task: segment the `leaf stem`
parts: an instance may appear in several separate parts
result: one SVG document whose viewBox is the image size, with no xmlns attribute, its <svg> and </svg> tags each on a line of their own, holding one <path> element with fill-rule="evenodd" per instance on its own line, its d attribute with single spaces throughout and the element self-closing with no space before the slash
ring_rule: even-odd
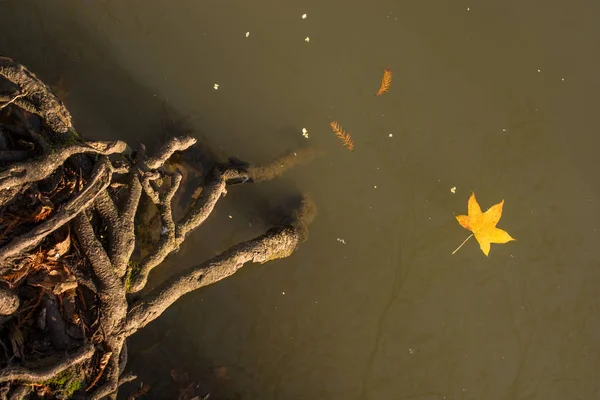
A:
<svg viewBox="0 0 600 400">
<path fill-rule="evenodd" d="M 454 250 L 452 254 L 453 256 L 469 239 L 474 235 L 472 234 L 464 240 L 459 247 Z"/>
</svg>

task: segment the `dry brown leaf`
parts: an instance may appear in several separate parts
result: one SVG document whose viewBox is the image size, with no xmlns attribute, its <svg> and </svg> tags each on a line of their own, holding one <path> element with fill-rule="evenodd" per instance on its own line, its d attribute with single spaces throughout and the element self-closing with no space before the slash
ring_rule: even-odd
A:
<svg viewBox="0 0 600 400">
<path fill-rule="evenodd" d="M 386 92 L 388 92 L 391 86 L 392 80 L 392 72 L 390 67 L 388 66 L 385 70 L 382 79 L 380 87 L 378 91 L 375 95 L 378 96 Z"/>
<path fill-rule="evenodd" d="M 70 250 L 71 242 L 70 234 L 70 230 L 67 225 L 66 233 L 63 231 L 57 231 L 53 234 L 56 244 L 48 251 L 47 256 L 52 259 L 56 260 L 65 254 Z"/>
<path fill-rule="evenodd" d="M 330 125 L 334 133 L 342 142 L 344 147 L 351 151 L 354 151 L 354 144 L 349 134 L 346 133 L 338 122 L 334 121 L 329 124 Z"/>
<path fill-rule="evenodd" d="M 67 286 L 71 284 L 66 282 L 76 282 L 74 277 L 67 272 L 66 270 L 62 269 L 53 269 L 40 276 L 36 276 L 32 277 L 29 281 L 30 285 L 40 287 L 51 292 L 54 292 L 57 286 L 61 288 L 63 283 L 67 283 Z M 59 293 L 63 293 L 60 290 Z"/>
<path fill-rule="evenodd" d="M 21 218 L 7 213 L 3 217 L 0 221 L 0 229 L 2 229 L 2 233 L 0 233 L 0 239 L 4 239 L 10 233 L 18 226 L 22 223 Z"/>
<path fill-rule="evenodd" d="M 46 252 L 39 247 L 35 252 L 29 254 L 26 258 L 27 266 L 34 271 L 39 270 L 43 268 L 46 269 L 47 265 L 54 265 L 53 260 L 47 260 Z"/>
<path fill-rule="evenodd" d="M 71 276 L 68 280 L 57 283 L 52 290 L 55 295 L 58 295 L 63 293 L 77 288 L 78 284 L 75 278 L 76 277 Z"/>
<path fill-rule="evenodd" d="M 98 368 L 99 371 L 96 377 L 86 389 L 85 391 L 88 392 L 98 381 L 101 377 L 112 355 L 112 352 L 107 352 L 102 355 L 102 356 L 99 363 Z"/>
<path fill-rule="evenodd" d="M 134 400 L 139 397 L 146 395 L 150 391 L 151 387 L 149 384 L 142 383 L 141 387 L 138 389 L 127 398 L 127 400 Z"/>
<path fill-rule="evenodd" d="M 21 280 L 21 279 L 25 277 L 29 271 L 29 269 L 27 265 L 21 269 L 4 275 L 0 277 L 0 279 L 4 280 L 8 284 L 11 289 L 17 286 L 17 285 Z"/>
<path fill-rule="evenodd" d="M 51 213 L 53 208 L 47 205 L 43 205 L 38 213 L 34 216 L 33 217 L 33 221 L 37 223 L 46 220 Z"/>
</svg>

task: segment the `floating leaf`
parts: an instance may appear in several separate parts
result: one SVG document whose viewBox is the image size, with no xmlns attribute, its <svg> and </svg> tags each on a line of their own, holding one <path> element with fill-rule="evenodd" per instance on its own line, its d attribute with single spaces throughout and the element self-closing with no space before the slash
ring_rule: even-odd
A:
<svg viewBox="0 0 600 400">
<path fill-rule="evenodd" d="M 351 151 L 354 151 L 354 144 L 349 134 L 346 133 L 342 128 L 338 122 L 334 121 L 330 123 L 330 125 L 334 133 L 342 142 L 344 147 Z"/>
<path fill-rule="evenodd" d="M 515 240 L 505 231 L 496 227 L 502 215 L 504 200 L 488 209 L 484 214 L 481 210 L 474 193 L 472 193 L 468 201 L 468 215 L 463 215 L 455 216 L 460 225 L 474 233 L 468 238 L 455 250 L 453 254 L 472 236 L 479 242 L 481 250 L 487 257 L 489 253 L 491 243 L 497 243 L 501 244 Z"/>
<path fill-rule="evenodd" d="M 392 72 L 390 67 L 387 67 L 384 71 L 383 77 L 382 78 L 381 85 L 376 95 L 377 96 L 389 91 L 392 81 Z"/>
</svg>

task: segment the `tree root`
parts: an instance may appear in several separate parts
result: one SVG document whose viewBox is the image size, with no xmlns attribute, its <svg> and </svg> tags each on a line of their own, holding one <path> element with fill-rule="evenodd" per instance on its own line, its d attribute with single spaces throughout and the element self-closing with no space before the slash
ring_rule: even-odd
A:
<svg viewBox="0 0 600 400">
<path fill-rule="evenodd" d="M 112 383 L 106 384 L 99 388 L 93 393 L 89 397 L 90 400 L 99 400 L 104 398 L 112 394 L 116 393 L 119 387 L 126 383 L 133 381 L 138 377 L 130 373 L 124 373 L 118 380 L 116 384 Z"/>
<path fill-rule="evenodd" d="M 311 160 L 317 153 L 313 151 L 303 151 L 289 154 L 266 166 L 250 166 L 244 169 L 235 167 L 230 164 L 217 165 L 214 170 L 208 182 L 204 185 L 201 195 L 195 202 L 186 216 L 173 227 L 170 222 L 173 218 L 169 215 L 170 207 L 166 209 L 166 204 L 162 204 L 161 218 L 163 218 L 163 227 L 167 230 L 155 250 L 140 263 L 138 273 L 132 279 L 130 293 L 140 292 L 146 285 L 149 273 L 169 255 L 180 247 L 189 233 L 198 228 L 211 214 L 219 199 L 227 193 L 227 183 L 233 183 L 258 182 L 276 178 L 297 164 Z M 150 196 L 155 203 L 160 203 L 158 198 Z"/>
<path fill-rule="evenodd" d="M 162 314 L 166 309 L 182 296 L 200 288 L 214 283 L 232 275 L 248 261 L 263 263 L 270 260 L 287 257 L 293 252 L 299 240 L 299 235 L 293 226 L 274 228 L 262 235 L 250 241 L 239 243 L 220 255 L 199 265 L 177 274 L 165 282 L 138 301 L 133 304 L 127 318 L 126 331 L 128 336 L 142 328 Z"/>
<path fill-rule="evenodd" d="M 6 367 L 0 371 L 0 383 L 5 382 L 40 382 L 48 380 L 66 370 L 89 359 L 93 356 L 95 349 L 93 345 L 87 344 L 82 347 L 70 355 L 60 357 L 59 361 L 45 368 L 41 368 L 35 371 L 22 367 Z"/>
<path fill-rule="evenodd" d="M 128 264 L 135 247 L 134 220 L 142 191 L 142 186 L 136 174 L 131 173 L 129 180 L 129 192 L 126 203 L 120 211 L 115 203 L 109 195 L 105 192 L 100 195 L 96 201 L 96 208 L 99 212 L 108 228 L 110 249 L 109 250 L 109 255 L 119 278 L 122 278 L 126 273 Z"/>
<path fill-rule="evenodd" d="M 15 257 L 23 252 L 36 246 L 48 235 L 68 222 L 77 215 L 88 207 L 100 193 L 106 189 L 110 183 L 112 175 L 110 163 L 107 158 L 103 158 L 95 165 L 91 180 L 87 183 L 83 190 L 67 203 L 51 218 L 35 227 L 33 230 L 12 240 L 9 244 L 0 249 L 0 264 L 11 257 Z"/>
<path fill-rule="evenodd" d="M 17 164 L 0 171 L 0 190 L 4 190 L 13 187 L 18 187 L 29 182 L 40 181 L 49 176 L 70 157 L 76 154 L 92 153 L 106 155 L 123 152 L 127 146 L 124 142 L 118 141 L 114 142 L 91 142 L 64 147 L 38 160 L 34 160 Z"/>
<path fill-rule="evenodd" d="M 215 166 L 204 183 L 200 196 L 194 198 L 183 217 L 175 221 L 172 202 L 182 183 L 182 172 L 170 172 L 165 165 L 175 153 L 189 149 L 197 140 L 188 136 L 174 137 L 153 156 L 147 156 L 144 146 L 134 153 L 124 142 L 81 142 L 78 135 L 59 135 L 74 132 L 68 111 L 36 76 L 14 61 L 0 57 L 0 84 L 5 79 L 12 84 L 13 92 L 0 95 L 0 109 L 10 109 L 26 116 L 31 112 L 42 119 L 46 129 L 32 130 L 25 117 L 19 119 L 24 126 L 6 125 L 0 118 L 0 165 L 7 165 L 0 169 L 0 236 L 6 244 L 0 248 L 0 279 L 10 286 L 11 292 L 0 287 L 0 300 L 5 300 L 0 310 L 0 330 L 10 337 L 12 352 L 1 342 L 5 357 L 0 348 L 0 383 L 12 382 L 12 398 L 26 398 L 33 384 L 50 389 L 48 381 L 66 372 L 78 372 L 72 379 L 85 376 L 85 399 L 115 398 L 120 385 L 136 378 L 124 372 L 127 362 L 127 338 L 157 318 L 181 296 L 229 277 L 248 262 L 261 263 L 290 256 L 306 237 L 307 227 L 314 215 L 314 207 L 305 200 L 290 222 L 273 228 L 255 238 L 238 244 L 214 258 L 176 274 L 143 296 L 139 294 L 146 285 L 149 273 L 182 245 L 187 237 L 209 217 L 219 200 L 232 185 L 274 179 L 293 166 L 314 156 L 310 151 L 292 153 L 266 166 L 254 166 L 234 160 Z M 160 224 L 160 236 L 148 249 L 142 249 L 135 233 L 143 219 L 139 207 L 142 196 L 156 207 Z M 18 232 L 4 219 L 35 204 L 39 207 L 49 204 L 46 190 L 55 193 L 62 185 L 71 185 L 65 193 L 55 196 L 54 212 L 35 215 L 35 224 L 23 225 Z M 42 150 L 38 158 L 20 148 L 11 148 L 11 143 L 25 136 L 32 140 L 29 145 Z M 41 354 L 54 356 L 42 357 L 42 367 L 30 368 L 15 364 L 14 357 L 39 359 Z M 56 149 L 50 150 L 46 143 L 60 143 Z M 57 231 L 66 224 L 70 229 Z M 76 352 L 64 353 L 77 346 Z"/>
<path fill-rule="evenodd" d="M 18 91 L 8 103 L 3 105 L 3 108 L 13 103 L 23 109 L 39 116 L 49 128 L 58 133 L 66 133 L 72 126 L 72 119 L 70 113 L 52 93 L 48 87 L 31 72 L 22 65 L 8 58 L 0 57 L 0 75 L 17 87 Z"/>
<path fill-rule="evenodd" d="M 196 139 L 192 137 L 186 136 L 172 138 L 166 145 L 165 145 L 160 149 L 156 156 L 148 158 L 144 161 L 146 168 L 150 170 L 155 170 L 163 166 L 168 159 L 177 151 L 183 151 L 187 149 L 196 143 Z"/>
</svg>

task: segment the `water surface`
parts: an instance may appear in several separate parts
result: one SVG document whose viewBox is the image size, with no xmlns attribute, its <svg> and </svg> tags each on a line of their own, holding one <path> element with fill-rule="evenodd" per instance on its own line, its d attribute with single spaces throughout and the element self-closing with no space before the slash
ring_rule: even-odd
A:
<svg viewBox="0 0 600 400">
<path fill-rule="evenodd" d="M 394 399 L 439 400 L 591 399 L 600 397 L 600 319 L 598 235 L 598 174 L 600 59 L 597 49 L 599 3 L 584 1 L 371 1 L 367 2 L 246 0 L 108 1 L 9 0 L 0 2 L 0 54 L 19 59 L 51 84 L 62 77 L 69 90 L 65 100 L 81 133 L 91 137 L 157 145 L 166 136 L 162 126 L 165 104 L 194 129 L 194 134 L 219 157 L 233 156 L 253 162 L 267 162 L 288 151 L 310 146 L 325 151 L 325 156 L 271 183 L 234 187 L 209 220 L 153 277 L 155 281 L 265 231 L 273 219 L 271 211 L 298 193 L 308 194 L 320 208 L 308 241 L 290 259 L 246 267 L 230 279 L 186 297 L 131 341 L 131 369 L 154 387 L 148 398 L 166 398 L 173 393 L 169 370 L 181 366 L 218 399 Z M 493 247 L 487 259 L 472 239 L 455 256 L 450 254 L 469 234 L 457 224 L 454 215 L 465 213 L 471 189 L 484 209 L 504 199 L 504 214 L 499 225 L 518 241 Z M 355 152 L 343 149 L 328 127 L 331 120 L 339 121 L 354 137 Z M 384 67 L 390 65 L 395 75 L 390 93 L 375 97 Z M 214 373 L 217 366 L 226 367 L 227 374 Z"/>
</svg>

